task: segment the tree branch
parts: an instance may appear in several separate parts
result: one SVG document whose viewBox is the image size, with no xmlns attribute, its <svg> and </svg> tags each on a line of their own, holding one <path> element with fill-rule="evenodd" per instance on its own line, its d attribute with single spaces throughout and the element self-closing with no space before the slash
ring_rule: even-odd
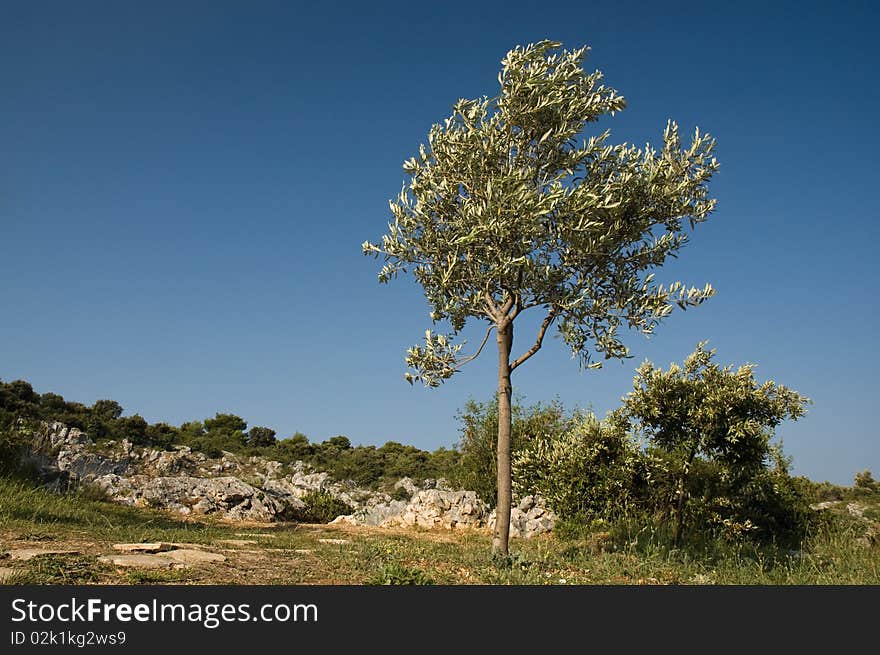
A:
<svg viewBox="0 0 880 655">
<path fill-rule="evenodd" d="M 500 310 L 489 291 L 487 289 L 484 294 L 487 306 L 487 311 L 490 317 L 497 322 L 499 321 L 500 317 Z"/>
<path fill-rule="evenodd" d="M 456 371 L 462 366 L 477 358 L 480 354 L 483 348 L 487 342 L 489 336 L 492 330 L 496 328 L 496 325 L 492 324 L 494 325 L 490 325 L 479 347 L 476 352 L 472 355 L 467 357 L 456 363 Z"/>
<path fill-rule="evenodd" d="M 510 369 L 512 371 L 531 357 L 541 348 L 543 339 L 548 328 L 557 316 L 555 308 L 551 308 L 541 325 L 535 342 L 531 348 L 525 353 L 511 364 Z"/>
<path fill-rule="evenodd" d="M 522 305 L 523 305 L 521 293 L 518 291 L 514 296 L 515 301 L 512 310 L 509 314 L 509 319 L 514 320 L 518 314 L 522 311 Z M 521 265 L 518 271 L 516 287 L 517 291 L 522 289 L 522 285 L 524 273 L 524 269 Z"/>
</svg>

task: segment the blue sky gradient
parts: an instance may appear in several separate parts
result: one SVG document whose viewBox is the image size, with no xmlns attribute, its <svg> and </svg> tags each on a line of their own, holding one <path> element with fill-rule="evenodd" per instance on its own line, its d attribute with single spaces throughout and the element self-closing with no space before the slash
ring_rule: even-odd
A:
<svg viewBox="0 0 880 655">
<path fill-rule="evenodd" d="M 562 343 L 554 339 L 514 375 L 514 389 L 527 403 L 556 399 L 605 414 L 631 387 L 633 370 L 644 357 L 666 367 L 707 338 L 722 363 L 757 363 L 756 376 L 788 385 L 814 400 L 807 416 L 778 430 L 797 473 L 848 484 L 859 469 L 880 470 L 874 411 L 877 394 L 877 193 L 878 11 L 871 3 L 481 3 L 458 7 L 431 3 L 7 2 L 0 4 L 0 317 L 0 379 L 28 379 L 36 388 L 87 403 L 110 397 L 151 421 L 183 422 L 227 410 L 287 436 L 300 430 L 317 442 L 339 433 L 365 445 L 395 440 L 431 449 L 456 443 L 456 412 L 468 398 L 489 399 L 495 387 L 495 357 L 489 352 L 440 389 L 411 388 L 403 379 L 405 350 L 431 325 L 420 289 L 408 279 L 379 286 L 377 262 L 361 255 L 360 243 L 380 238 L 390 216 L 386 205 L 405 179 L 401 166 L 459 98 L 495 94 L 501 57 L 513 46 L 552 37 L 570 47 L 592 45 L 588 67 L 600 68 L 630 103 L 627 110 L 595 127 L 612 129 L 612 142 L 658 143 L 668 117 L 690 132 L 696 124 L 717 138 L 721 169 L 711 186 L 719 208 L 657 279 L 714 285 L 719 293 L 702 307 L 673 315 L 651 339 L 628 335 L 634 359 L 582 374 Z M 524 324 L 516 342 L 521 349 L 533 338 Z"/>
</svg>

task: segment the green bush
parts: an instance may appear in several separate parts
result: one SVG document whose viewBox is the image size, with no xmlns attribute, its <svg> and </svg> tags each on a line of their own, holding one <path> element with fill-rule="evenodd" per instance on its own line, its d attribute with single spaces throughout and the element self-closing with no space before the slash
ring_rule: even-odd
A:
<svg viewBox="0 0 880 655">
<path fill-rule="evenodd" d="M 778 450 L 772 449 L 769 455 L 776 464 L 756 469 L 735 470 L 721 462 L 694 458 L 684 487 L 688 501 L 684 508 L 684 524 L 690 528 L 679 536 L 679 546 L 704 551 L 709 543 L 716 549 L 721 542 L 739 544 L 772 545 L 795 549 L 815 525 L 817 513 L 809 507 L 812 493 L 802 479 L 789 476 L 788 463 Z M 648 464 L 649 486 L 640 501 L 643 516 L 651 517 L 651 527 L 645 529 L 652 535 L 653 543 L 662 543 L 668 538 L 675 542 L 675 503 L 678 493 L 678 478 L 675 458 L 662 450 L 649 449 L 643 461 Z"/>
<path fill-rule="evenodd" d="M 513 457 L 513 477 L 514 487 L 520 495 L 536 493 L 542 495 L 561 518 L 571 521 L 589 523 L 599 521 L 610 522 L 634 511 L 639 498 L 636 492 L 642 486 L 639 480 L 644 467 L 641 455 L 636 445 L 625 431 L 610 423 L 599 421 L 593 414 L 587 414 L 571 429 L 560 434 L 545 434 L 534 438 Z"/>
<path fill-rule="evenodd" d="M 411 498 L 411 493 L 401 486 L 393 489 L 390 494 L 392 500 L 401 501 L 409 501 Z"/>
<path fill-rule="evenodd" d="M 812 500 L 817 503 L 824 502 L 834 502 L 843 500 L 847 494 L 847 490 L 843 487 L 831 483 L 827 481 L 817 482 L 803 478 L 803 484 L 808 491 Z"/>
<path fill-rule="evenodd" d="M 809 500 L 786 470 L 775 469 L 761 472 L 730 494 L 732 501 L 732 519 L 739 523 L 754 526 L 753 532 L 749 536 L 753 542 L 768 544 L 774 544 L 787 548 L 797 548 L 810 532 L 817 518 L 817 512 L 811 509 Z"/>
<path fill-rule="evenodd" d="M 303 522 L 310 523 L 327 523 L 339 516 L 353 513 L 354 508 L 326 491 L 312 491 L 300 498 L 305 504 L 305 508 L 298 513 L 298 519 Z"/>
<path fill-rule="evenodd" d="M 18 473 L 21 468 L 22 457 L 26 453 L 29 439 L 27 431 L 21 427 L 14 427 L 11 425 L 4 427 L 0 427 L 0 474 L 7 474 Z"/>
<path fill-rule="evenodd" d="M 456 486 L 474 491 L 486 502 L 494 505 L 497 497 L 497 460 L 498 404 L 496 399 L 490 402 L 481 403 L 469 400 L 457 417 L 461 425 L 458 447 L 459 455 L 449 477 Z M 546 404 L 538 403 L 528 408 L 514 401 L 511 409 L 512 415 L 511 451 L 512 457 L 531 441 L 539 437 L 559 435 L 570 429 L 578 420 L 578 414 L 567 415 L 559 401 Z"/>
<path fill-rule="evenodd" d="M 873 476 L 870 470 L 865 470 L 855 474 L 854 485 L 856 488 L 865 489 L 871 491 L 880 491 L 880 483 L 874 480 Z"/>
<path fill-rule="evenodd" d="M 276 441 L 276 431 L 271 429 L 257 426 L 259 427 L 252 427 L 247 434 L 247 442 L 250 447 L 267 447 L 275 445 Z"/>
<path fill-rule="evenodd" d="M 775 428 L 786 419 L 796 420 L 805 414 L 809 399 L 792 390 L 771 381 L 760 383 L 755 379 L 753 365 L 721 367 L 713 361 L 715 350 L 706 350 L 706 343 L 701 341 L 681 366 L 674 363 L 665 371 L 646 361 L 637 369 L 633 389 L 625 398 L 617 416 L 646 438 L 653 449 L 664 454 L 667 470 L 676 472 L 675 492 L 668 495 L 668 511 L 675 515 L 674 541 L 679 544 L 686 530 L 698 527 L 689 521 L 692 515 L 713 521 L 738 538 L 751 531 L 760 530 L 756 520 L 765 526 L 765 536 L 791 522 L 798 523 L 797 510 L 783 507 L 787 499 L 794 502 L 795 496 L 779 492 L 779 481 L 788 477 L 787 469 L 783 475 L 771 475 L 767 464 L 781 461 L 781 452 L 772 443 Z M 705 500 L 702 506 L 690 507 L 691 501 Z M 696 489 L 702 484 L 709 486 L 707 490 Z"/>
</svg>

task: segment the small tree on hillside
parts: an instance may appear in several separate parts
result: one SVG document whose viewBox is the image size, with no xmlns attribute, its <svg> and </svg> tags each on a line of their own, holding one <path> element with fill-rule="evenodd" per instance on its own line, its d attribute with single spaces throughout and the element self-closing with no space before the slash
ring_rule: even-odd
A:
<svg viewBox="0 0 880 655">
<path fill-rule="evenodd" d="M 606 359 L 629 356 L 617 330 L 622 326 L 648 333 L 677 306 L 697 305 L 713 293 L 712 287 L 688 288 L 677 282 L 669 286 L 657 284 L 649 272 L 676 254 L 686 241 L 685 227 L 705 220 L 716 203 L 708 197 L 707 183 L 718 166 L 712 154 L 715 141 L 698 131 L 690 145 L 683 148 L 676 123 L 668 122 L 661 150 L 607 144 L 608 132 L 581 139 L 586 125 L 625 108 L 624 99 L 612 88 L 601 85 L 602 72 L 585 73 L 582 64 L 588 49 L 560 50 L 560 43 L 545 41 L 511 50 L 502 61 L 499 96 L 457 101 L 451 117 L 430 129 L 427 145 L 403 165 L 411 181 L 390 204 L 393 219 L 381 243 L 363 243 L 363 252 L 385 258 L 380 283 L 410 269 L 424 289 L 433 322 L 448 321 L 452 331 L 446 335 L 427 330 L 424 344 L 407 351 L 408 380 L 436 387 L 477 356 L 495 329 L 498 358 L 497 526 L 492 549 L 507 555 L 511 496 L 510 454 L 512 373 L 537 352 L 554 323 L 583 366 L 594 367 L 590 349 Z M 539 328 L 521 355 L 513 352 L 515 321 L 529 309 L 544 313 Z M 470 317 L 486 324 L 486 333 L 475 353 L 465 357 L 453 340 Z"/>
<path fill-rule="evenodd" d="M 862 489 L 875 490 L 880 489 L 880 483 L 874 480 L 873 476 L 870 470 L 864 470 L 856 474 L 854 480 L 854 486 Z"/>
<path fill-rule="evenodd" d="M 683 367 L 673 363 L 666 372 L 646 360 L 636 371 L 633 390 L 624 399 L 623 413 L 633 420 L 653 445 L 669 455 L 675 469 L 676 487 L 673 512 L 675 517 L 674 541 L 677 545 L 681 540 L 687 496 L 688 479 L 698 458 L 721 465 L 727 476 L 743 486 L 774 462 L 774 452 L 771 441 L 775 427 L 787 418 L 796 419 L 803 415 L 809 399 L 771 380 L 760 385 L 755 379 L 752 365 L 745 365 L 734 371 L 733 366 L 720 367 L 712 361 L 716 350 L 705 350 L 706 342 L 701 342 L 685 360 Z"/>
<path fill-rule="evenodd" d="M 250 429 L 247 434 L 247 442 L 249 446 L 258 447 L 268 447 L 276 444 L 276 431 L 269 428 L 255 426 Z"/>
<path fill-rule="evenodd" d="M 204 427 L 207 432 L 212 433 L 241 434 L 247 430 L 247 422 L 237 415 L 226 413 L 217 413 L 214 418 L 206 418 L 204 422 Z"/>
<path fill-rule="evenodd" d="M 93 413 L 98 415 L 102 418 L 109 421 L 119 419 L 124 411 L 122 406 L 118 402 L 113 400 L 103 399 L 95 402 L 91 409 Z"/>
</svg>

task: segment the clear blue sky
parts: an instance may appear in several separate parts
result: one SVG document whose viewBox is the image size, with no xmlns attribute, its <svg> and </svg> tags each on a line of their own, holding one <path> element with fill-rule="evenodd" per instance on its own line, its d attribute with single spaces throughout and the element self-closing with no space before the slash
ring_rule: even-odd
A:
<svg viewBox="0 0 880 655">
<path fill-rule="evenodd" d="M 412 388 L 403 381 L 403 353 L 430 325 L 420 290 L 407 280 L 379 286 L 377 261 L 361 256 L 360 243 L 380 237 L 388 221 L 387 201 L 405 180 L 401 166 L 458 98 L 495 94 L 500 60 L 512 46 L 549 38 L 594 48 L 590 60 L 629 101 L 629 109 L 598 126 L 612 129 L 612 141 L 657 142 L 668 117 L 690 132 L 695 124 L 717 137 L 721 170 L 712 184 L 719 208 L 696 232 L 678 262 L 658 272 L 658 279 L 714 284 L 719 294 L 700 308 L 673 316 L 652 339 L 629 335 L 634 359 L 582 374 L 562 344 L 554 339 L 513 378 L 526 403 L 557 398 L 605 414 L 630 389 L 633 369 L 645 357 L 663 366 L 682 359 L 702 339 L 709 339 L 722 363 L 758 363 L 757 376 L 791 386 L 815 401 L 806 418 L 778 429 L 797 473 L 848 484 L 861 468 L 880 473 L 876 421 L 879 361 L 877 344 L 878 138 L 877 10 L 869 3 L 650 3 L 610 2 L 528 3 L 63 2 L 3 1 L 0 16 L 0 379 L 28 379 L 36 388 L 87 403 L 110 397 L 151 421 L 183 422 L 227 410 L 287 436 L 298 430 L 319 441 L 339 433 L 365 444 L 396 440 L 428 449 L 455 444 L 456 412 L 468 398 L 490 399 L 495 386 L 495 359 L 490 352 L 441 389 Z"/>
</svg>

